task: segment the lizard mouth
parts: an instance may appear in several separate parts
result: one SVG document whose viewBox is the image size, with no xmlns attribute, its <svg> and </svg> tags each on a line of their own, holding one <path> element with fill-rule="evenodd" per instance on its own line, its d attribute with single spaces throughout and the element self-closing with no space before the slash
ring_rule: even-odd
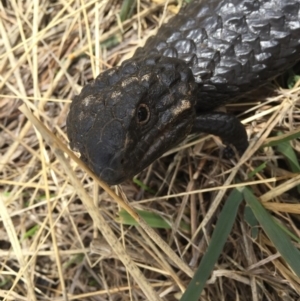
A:
<svg viewBox="0 0 300 301">
<path fill-rule="evenodd" d="M 129 177 L 129 173 L 127 173 L 125 168 L 124 167 L 124 162 L 125 162 L 124 158 L 124 154 L 123 150 L 120 151 L 115 153 L 112 158 L 108 163 L 106 167 L 101 170 L 97 173 L 101 179 L 103 179 L 107 184 L 111 185 L 115 185 L 119 184 L 124 181 Z"/>
</svg>

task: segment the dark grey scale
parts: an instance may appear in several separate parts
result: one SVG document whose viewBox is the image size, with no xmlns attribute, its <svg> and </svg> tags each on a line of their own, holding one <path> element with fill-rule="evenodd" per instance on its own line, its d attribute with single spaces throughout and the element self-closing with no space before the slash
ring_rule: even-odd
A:
<svg viewBox="0 0 300 301">
<path fill-rule="evenodd" d="M 123 79 L 126 75 L 130 75 L 137 71 L 139 69 L 138 66 L 138 62 L 136 61 L 133 62 L 125 61 L 122 66 L 122 69 Z"/>
<path fill-rule="evenodd" d="M 161 29 L 160 29 L 162 32 L 162 37 L 164 37 L 166 42 L 166 43 L 170 43 L 179 39 L 182 39 L 184 37 L 183 32 L 178 30 L 174 30 L 174 28 L 172 28 L 166 25 L 162 25 Z"/>
<path fill-rule="evenodd" d="M 191 16 L 182 15 L 181 21 L 181 25 L 178 27 L 180 31 L 180 32 L 195 28 L 196 24 L 197 26 L 196 20 L 190 17 Z"/>
<path fill-rule="evenodd" d="M 230 30 L 226 28 L 222 29 L 215 30 L 217 31 L 211 35 L 217 39 L 224 40 L 230 43 L 231 44 L 235 45 L 240 43 L 241 41 L 241 34 L 234 31 Z"/>
<path fill-rule="evenodd" d="M 236 58 L 232 58 L 228 57 L 230 58 L 225 58 L 221 60 L 219 64 L 221 67 L 225 67 L 229 69 L 230 70 L 234 71 L 235 74 L 240 74 L 242 71 L 242 67 L 243 69 L 241 62 Z"/>
<path fill-rule="evenodd" d="M 166 38 L 167 36 L 166 41 L 167 43 L 171 43 L 178 40 L 183 38 L 183 36 L 182 32 L 181 32 L 175 31 L 177 32 L 174 32 L 169 35 L 166 32 Z M 168 27 L 167 29 L 171 31 L 171 28 Z"/>
<path fill-rule="evenodd" d="M 245 15 L 247 15 L 255 11 L 259 10 L 260 5 L 258 0 L 247 0 L 245 1 L 236 1 L 238 2 L 233 1 L 233 2 L 236 6 L 237 7 L 237 11 L 239 11 Z"/>
<path fill-rule="evenodd" d="M 246 34 L 249 32 L 248 27 L 246 20 L 245 15 L 241 13 L 233 13 L 226 16 L 223 21 L 225 26 L 230 30 L 234 32 L 242 34 Z"/>
<path fill-rule="evenodd" d="M 217 15 L 218 16 L 205 16 L 201 17 L 204 28 L 206 28 L 206 30 L 209 34 L 210 35 L 214 32 L 219 29 L 222 29 L 223 25 L 223 22 L 221 17 Z"/>
<path fill-rule="evenodd" d="M 271 27 L 269 22 L 267 22 L 269 21 L 262 18 L 264 17 L 258 14 L 251 19 L 249 18 L 247 21 L 248 26 L 250 31 L 254 34 L 258 36 L 260 40 L 269 39 L 270 35 L 270 31 Z"/>
<path fill-rule="evenodd" d="M 203 58 L 199 57 L 197 60 L 197 65 L 192 67 L 191 69 L 194 75 L 195 81 L 195 82 L 199 84 L 206 80 L 207 79 L 211 78 L 213 71 L 211 71 L 215 69 L 215 64 L 214 60 L 207 58 Z"/>
<path fill-rule="evenodd" d="M 246 33 L 243 33 L 242 36 L 242 41 L 243 45 L 248 45 L 253 49 L 254 53 L 260 53 L 261 49 L 260 44 L 260 38 L 254 34 L 250 32 Z"/>
<path fill-rule="evenodd" d="M 248 43 L 242 42 L 234 46 L 234 50 L 236 57 L 237 60 L 244 66 L 248 64 L 253 64 L 255 57 L 254 59 L 254 54 L 253 47 Z"/>
<path fill-rule="evenodd" d="M 300 5 L 298 1 L 286 1 L 282 2 L 279 2 L 279 4 L 283 13 L 288 15 L 292 17 L 290 18 L 293 18 L 293 16 L 297 16 L 298 15 L 294 13 L 298 11 L 299 11 L 299 5 Z"/>
<path fill-rule="evenodd" d="M 287 32 L 284 32 L 279 29 L 280 30 L 276 30 L 272 29 L 270 35 L 270 37 L 274 40 L 279 42 L 280 43 L 280 47 L 282 50 L 284 43 L 289 43 L 291 38 L 291 34 Z M 295 51 L 295 49 L 291 49 L 291 51 Z M 280 53 L 279 55 L 281 55 Z"/>
<path fill-rule="evenodd" d="M 195 53 L 191 53 L 186 54 L 183 58 L 183 59 L 187 64 L 190 67 L 194 66 L 198 64 L 198 58 Z"/>
<path fill-rule="evenodd" d="M 195 53 L 196 49 L 196 46 L 194 42 L 190 39 L 182 39 L 171 43 L 171 47 L 173 47 L 177 50 L 178 54 L 182 54 Z"/>
<path fill-rule="evenodd" d="M 159 62 L 160 56 L 148 56 L 150 57 L 146 57 L 143 59 L 144 65 L 145 66 L 147 66 L 146 68 L 148 68 L 148 66 L 154 66 L 155 65 Z"/>
<path fill-rule="evenodd" d="M 216 83 L 223 83 L 227 84 L 229 82 L 227 81 L 231 81 L 235 78 L 235 74 L 234 70 L 229 68 L 230 67 L 222 66 L 218 66 L 215 70 L 214 75 L 211 79 L 211 82 Z"/>
<path fill-rule="evenodd" d="M 229 42 L 225 41 L 221 39 L 213 38 L 215 37 L 209 37 L 208 40 L 207 46 L 212 49 L 217 49 L 217 50 L 220 54 L 222 56 L 230 57 L 235 56 L 234 47 L 234 45 Z"/>
<path fill-rule="evenodd" d="M 156 49 L 159 53 L 162 49 L 165 49 L 168 45 L 168 43 L 164 41 L 161 41 L 161 42 L 157 44 Z"/>
<path fill-rule="evenodd" d="M 283 28 L 284 28 L 285 24 L 285 17 L 278 13 L 278 12 L 269 11 L 265 12 L 272 17 L 269 18 L 270 25 L 271 23 L 271 28 L 274 30 L 279 30 Z"/>
<path fill-rule="evenodd" d="M 79 95 L 74 97 L 67 120 L 67 131 L 71 147 L 81 152 L 81 157 L 98 176 L 110 184 L 117 184 L 141 171 L 168 150 L 179 143 L 188 135 L 195 132 L 204 132 L 220 136 L 224 143 L 235 146 L 241 154 L 248 145 L 245 129 L 236 117 L 214 111 L 218 107 L 232 101 L 264 84 L 289 68 L 300 59 L 300 0 L 194 0 L 158 30 L 157 34 L 146 41 L 145 46 L 137 49 L 133 57 L 119 66 L 103 72 L 95 80 L 84 87 Z"/>
<path fill-rule="evenodd" d="M 272 57 L 277 56 L 280 54 L 280 50 L 281 46 L 279 42 L 274 40 L 270 40 L 268 41 L 261 41 L 260 46 L 261 44 L 261 49 L 263 52 L 270 53 L 268 54 Z"/>
<path fill-rule="evenodd" d="M 112 71 L 111 69 L 111 72 L 108 77 L 108 83 L 106 83 L 106 84 L 111 86 L 115 84 L 118 80 L 119 82 L 120 74 L 116 71 L 118 70 L 113 69 Z M 104 81 L 103 84 L 105 84 Z"/>
<path fill-rule="evenodd" d="M 173 83 L 179 81 L 180 79 L 180 74 L 176 72 L 173 72 L 176 70 L 167 70 L 169 71 L 162 74 L 158 74 L 157 76 L 159 77 L 160 82 L 164 84 L 167 87 L 171 87 Z"/>
<path fill-rule="evenodd" d="M 207 33 L 205 29 L 203 28 L 194 28 L 184 31 L 184 36 L 188 39 L 189 39 L 193 40 L 196 45 L 204 42 L 208 37 L 207 38 Z"/>
</svg>

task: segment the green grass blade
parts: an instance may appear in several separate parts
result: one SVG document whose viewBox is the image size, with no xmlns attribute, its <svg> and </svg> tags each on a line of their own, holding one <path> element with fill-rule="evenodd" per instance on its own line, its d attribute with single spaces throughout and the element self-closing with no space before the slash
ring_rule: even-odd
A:
<svg viewBox="0 0 300 301">
<path fill-rule="evenodd" d="M 122 22 L 130 18 L 132 14 L 136 4 L 136 0 L 124 0 L 121 7 L 120 14 L 120 19 Z"/>
<path fill-rule="evenodd" d="M 299 80 L 300 79 L 300 75 L 295 74 L 295 72 L 291 70 L 289 72 L 289 76 L 287 80 L 287 84 L 289 89 L 292 89 Z"/>
<path fill-rule="evenodd" d="M 248 174 L 248 179 L 250 179 L 256 175 L 258 173 L 265 169 L 267 165 L 267 162 L 263 162 L 262 164 L 257 167 L 252 171 Z"/>
<path fill-rule="evenodd" d="M 23 237 L 23 239 L 26 239 L 34 236 L 37 232 L 39 228 L 39 225 L 35 225 L 28 230 L 26 232 Z"/>
<path fill-rule="evenodd" d="M 156 191 L 155 191 L 143 183 L 143 182 L 136 178 L 133 178 L 133 182 L 144 190 L 154 195 L 155 193 L 156 195 Z"/>
<path fill-rule="evenodd" d="M 285 157 L 290 168 L 292 172 L 297 173 L 299 173 L 300 171 L 300 166 L 296 155 L 294 150 L 288 141 L 285 141 L 277 145 L 277 150 Z M 299 129 L 299 133 L 300 135 L 300 131 Z"/>
<path fill-rule="evenodd" d="M 289 266 L 291 267 L 298 277 L 300 277 L 300 252 L 292 243 L 290 239 L 286 233 L 277 223 L 269 213 L 262 205 L 259 201 L 254 195 L 249 188 L 244 188 L 243 194 L 248 205 L 249 205 L 258 221 L 265 232 L 276 248 L 280 253 Z"/>
<path fill-rule="evenodd" d="M 100 44 L 101 48 L 103 48 L 107 49 L 111 48 L 120 44 L 122 40 L 122 35 L 119 33 L 116 34 L 105 40 Z"/>
<path fill-rule="evenodd" d="M 258 235 L 258 231 L 259 223 L 250 207 L 248 206 L 246 206 L 244 210 L 244 219 L 251 228 L 251 237 L 254 239 L 256 239 Z"/>
<path fill-rule="evenodd" d="M 300 138 L 300 130 L 299 128 L 297 129 L 292 131 L 285 134 L 283 134 L 279 132 L 280 136 L 279 137 L 275 137 L 269 138 L 267 143 L 262 146 L 265 147 L 270 147 L 279 145 L 283 143 L 284 142 L 288 142 L 292 140 Z"/>
<path fill-rule="evenodd" d="M 180 301 L 198 301 L 200 297 L 202 291 L 224 247 L 226 241 L 231 230 L 237 214 L 238 208 L 243 199 L 243 195 L 238 189 L 234 189 L 229 196 L 221 212 L 219 217 L 209 245 L 207 251 L 203 257 L 197 270 L 193 278 L 189 284 L 187 288 Z"/>
<path fill-rule="evenodd" d="M 297 156 L 294 150 L 291 145 L 288 141 L 285 141 L 279 144 L 278 144 L 276 148 L 278 152 L 282 154 L 284 156 L 291 171 L 295 173 L 299 173 L 300 171 L 300 167 Z M 300 187 L 298 184 L 297 189 L 300 194 Z M 279 132 L 278 135 L 282 135 L 283 134 Z M 299 133 L 300 135 L 300 131 L 299 129 Z"/>
<path fill-rule="evenodd" d="M 153 228 L 170 229 L 172 228 L 172 223 L 167 221 L 167 220 L 158 214 L 152 212 L 140 210 L 137 210 L 138 214 L 145 220 L 147 224 Z M 138 226 L 138 224 L 131 216 L 128 212 L 123 209 L 119 211 L 119 217 L 115 219 L 118 222 L 127 225 Z M 185 232 L 186 233 L 190 233 L 190 225 L 182 221 L 179 226 L 180 230 Z"/>
</svg>

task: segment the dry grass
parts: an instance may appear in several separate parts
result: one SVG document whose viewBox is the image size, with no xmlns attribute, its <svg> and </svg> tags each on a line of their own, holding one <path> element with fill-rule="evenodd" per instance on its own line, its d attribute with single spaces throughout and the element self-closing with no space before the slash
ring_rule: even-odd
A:
<svg viewBox="0 0 300 301">
<path fill-rule="evenodd" d="M 0 190 L 0 254 L 1 258 L 0 277 L 0 300 L 177 300 L 183 292 L 207 247 L 223 202 L 237 174 L 240 178 L 263 162 L 267 162 L 267 168 L 257 174 L 253 181 L 242 185 L 250 185 L 273 215 L 299 237 L 299 196 L 292 188 L 300 184 L 300 179 L 281 164 L 282 158 L 270 148 L 254 154 L 275 128 L 287 133 L 299 127 L 299 105 L 300 89 L 274 91 L 277 87 L 271 84 L 262 91 L 270 96 L 263 102 L 260 94 L 249 95 L 246 103 L 227 106 L 229 110 L 241 112 L 250 135 L 255 142 L 244 156 L 240 165 L 219 158 L 214 138 L 204 136 L 190 141 L 156 162 L 138 177 L 156 193 L 147 192 L 129 181 L 111 191 L 83 167 L 66 147 L 65 121 L 71 97 L 80 90 L 80 86 L 93 78 L 102 70 L 114 65 L 132 54 L 137 45 L 142 44 L 142 38 L 149 36 L 165 16 L 169 16 L 179 8 L 170 5 L 164 10 L 165 1 L 140 1 L 139 11 L 121 25 L 118 16 L 122 0 L 101 1 L 81 0 L 33 1 L 1 0 L 0 5 Z M 251 227 L 247 224 L 241 207 L 239 215 L 228 241 L 200 300 L 296 300 L 300 292 L 300 281 L 282 260 L 262 230 L 255 239 L 251 235 Z M 149 210 L 160 214 L 173 222 L 173 229 L 153 231 L 135 214 L 135 209 Z M 127 227 L 115 221 L 121 206 L 131 212 L 142 227 Z M 178 226 L 181 219 L 191 225 L 191 231 L 186 233 Z M 300 149 L 300 142 L 295 140 L 292 144 L 297 153 Z"/>
</svg>

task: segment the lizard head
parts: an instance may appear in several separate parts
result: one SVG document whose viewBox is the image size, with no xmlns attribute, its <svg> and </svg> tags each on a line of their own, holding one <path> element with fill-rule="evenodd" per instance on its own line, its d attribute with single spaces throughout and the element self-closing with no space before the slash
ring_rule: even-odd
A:
<svg viewBox="0 0 300 301">
<path fill-rule="evenodd" d="M 121 66 L 110 69 L 102 73 L 91 83 L 85 86 L 79 95 L 75 97 L 70 107 L 70 111 L 67 120 L 67 131 L 71 148 L 80 152 L 81 158 L 94 172 L 100 178 L 109 184 L 118 184 L 140 172 L 165 152 L 183 140 L 191 131 L 195 116 L 193 91 L 196 87 L 192 73 L 185 63 L 173 58 L 149 57 L 142 60 L 132 59 L 124 62 Z"/>
</svg>

